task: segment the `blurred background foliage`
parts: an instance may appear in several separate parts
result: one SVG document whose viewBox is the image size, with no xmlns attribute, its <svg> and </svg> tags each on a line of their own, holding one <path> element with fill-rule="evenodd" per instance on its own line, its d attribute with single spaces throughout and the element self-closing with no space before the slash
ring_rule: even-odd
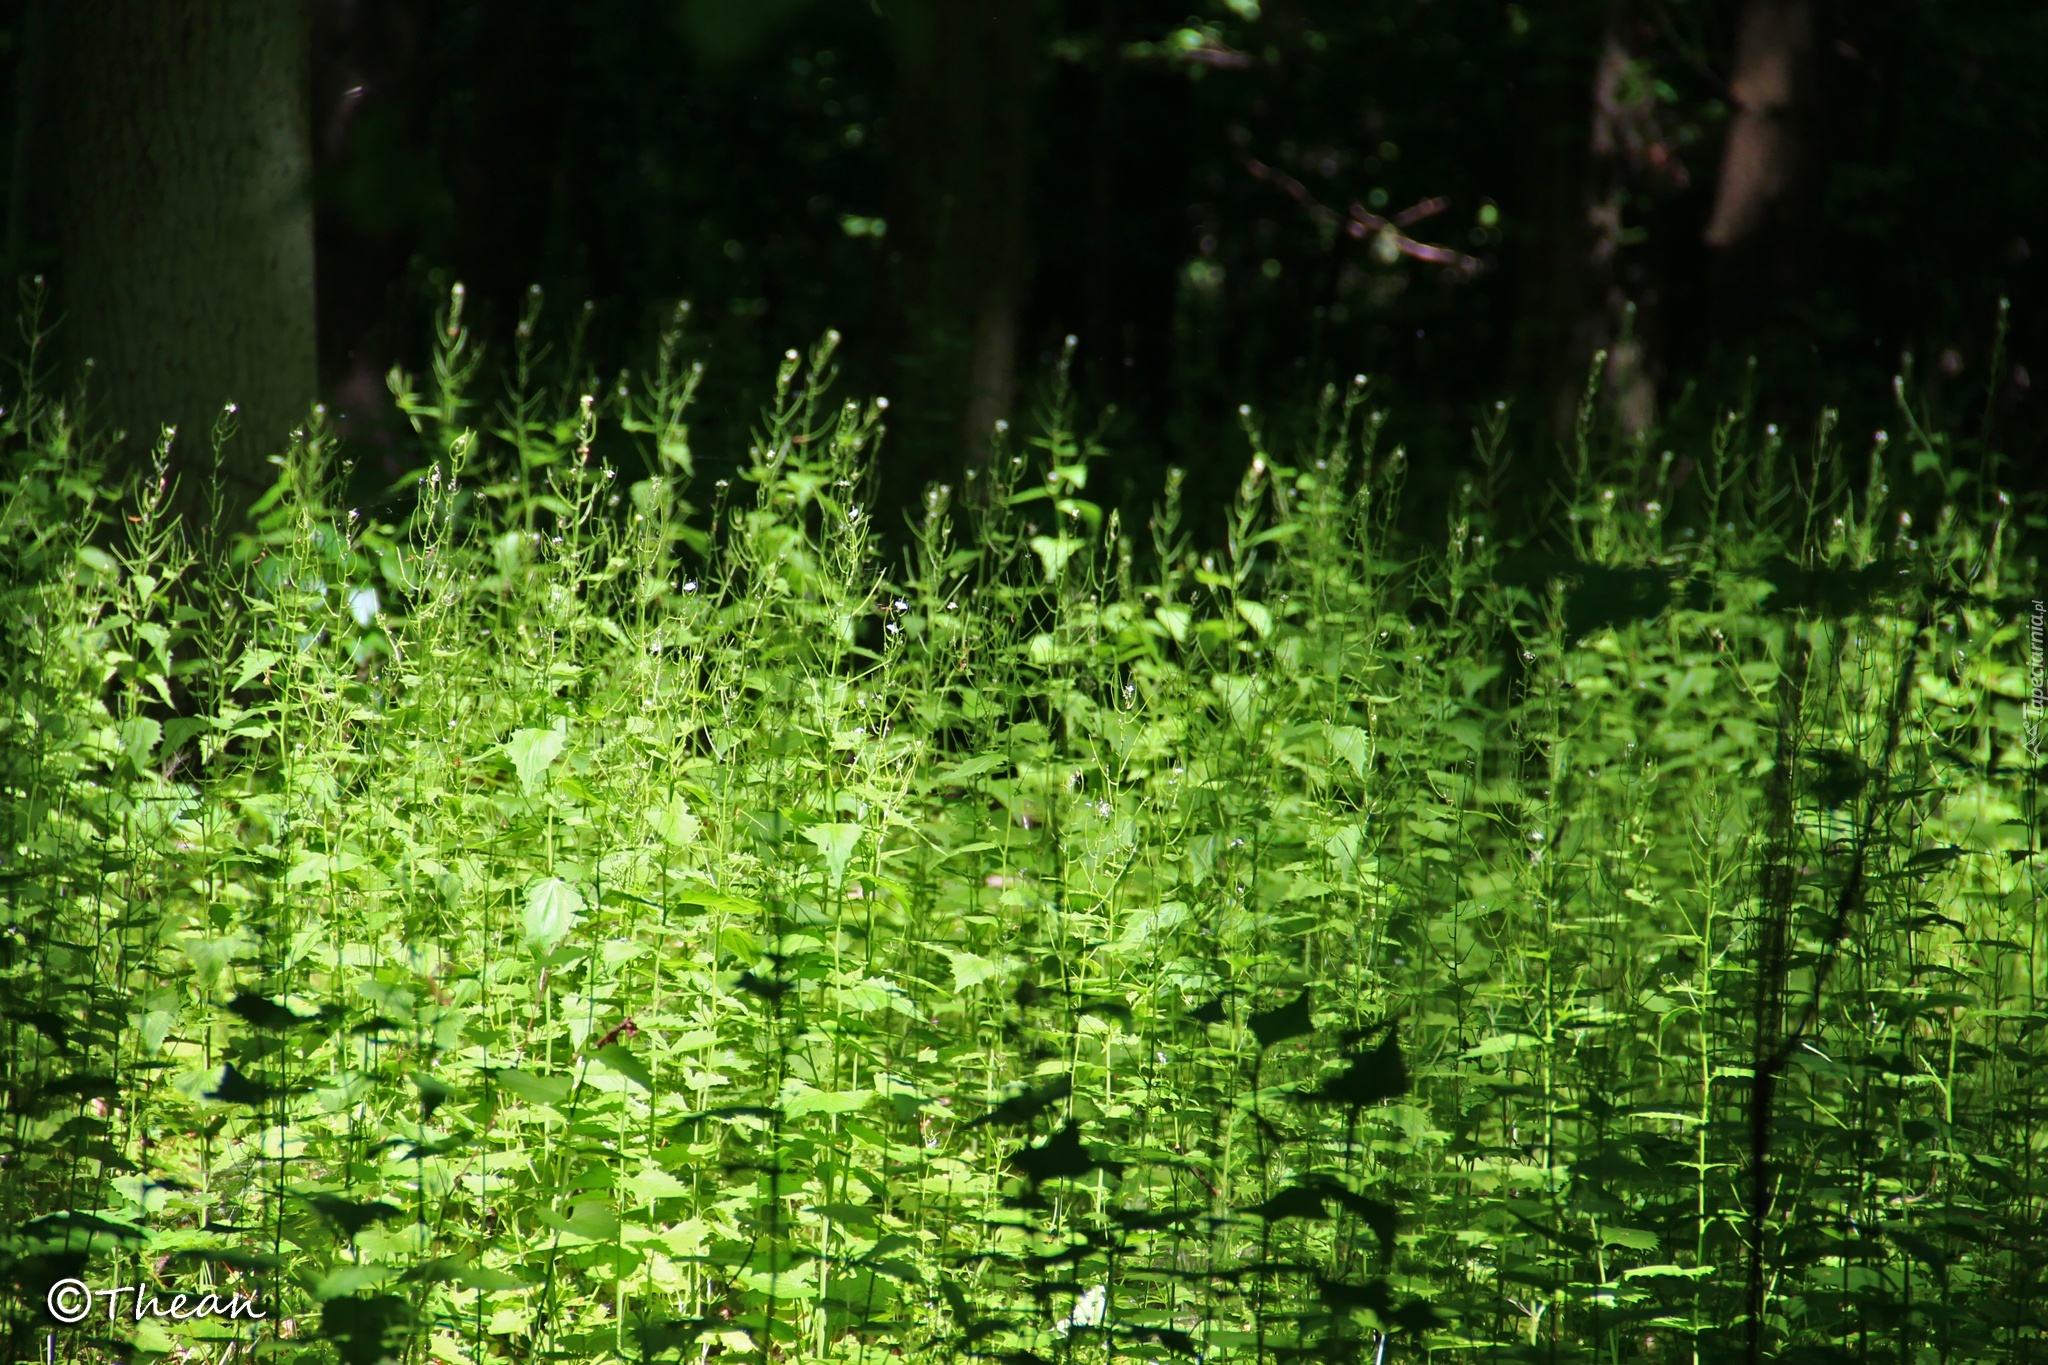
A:
<svg viewBox="0 0 2048 1365">
<path fill-rule="evenodd" d="M 1609 351 L 1602 422 L 1614 435 L 1677 443 L 1742 401 L 1795 432 L 1834 405 L 1855 442 L 1896 418 L 1891 378 L 1965 439 L 1991 427 L 2036 480 L 2044 305 L 2037 251 L 2048 214 L 2041 61 L 2048 56 L 2048 8 L 1986 0 L 1556 0 L 1540 5 L 1340 0 L 312 0 L 307 34 L 319 389 L 376 482 L 400 474 L 387 370 L 424 365 L 434 302 L 463 281 L 476 334 L 501 356 L 534 284 L 556 358 L 607 376 L 641 361 L 678 299 L 692 302 L 692 342 L 712 358 L 698 427 L 709 464 L 737 460 L 775 356 L 839 327 L 849 388 L 892 397 L 884 495 L 898 502 L 981 457 L 994 419 L 1029 414 L 1033 387 L 1068 334 L 1080 338 L 1075 378 L 1114 458 L 1107 500 L 1147 505 L 1174 464 L 1196 504 L 1227 496 L 1246 457 L 1239 404 L 1286 423 L 1325 382 L 1368 372 L 1417 460 L 1419 503 L 1468 450 L 1473 412 L 1502 397 L 1542 451 L 1568 428 L 1594 351 Z M 8 255 L 13 271 L 76 272 L 47 207 L 68 175 L 56 119 L 68 59 L 31 0 L 0 5 L 12 146 Z"/>
</svg>

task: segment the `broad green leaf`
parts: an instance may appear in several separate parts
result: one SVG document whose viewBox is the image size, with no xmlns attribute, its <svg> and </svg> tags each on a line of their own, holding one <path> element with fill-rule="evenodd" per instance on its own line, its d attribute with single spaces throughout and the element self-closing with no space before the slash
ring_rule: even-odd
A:
<svg viewBox="0 0 2048 1365">
<path fill-rule="evenodd" d="M 1211 676 L 1210 687 L 1223 701 L 1232 719 L 1239 727 L 1248 729 L 1252 723 L 1255 706 L 1261 690 L 1259 680 L 1252 676 L 1235 674 Z"/>
<path fill-rule="evenodd" d="M 503 747 L 507 756 L 512 762 L 524 793 L 531 796 L 539 786 L 547 770 L 561 756 L 567 740 L 566 721 L 558 719 L 551 729 L 520 728 Z"/>
<path fill-rule="evenodd" d="M 139 771 L 147 768 L 161 738 L 163 726 L 154 719 L 146 717 L 134 717 L 122 723 L 119 730 L 122 747 L 135 768 Z"/>
<path fill-rule="evenodd" d="M 490 1076 L 500 1088 L 522 1099 L 533 1103 L 559 1106 L 567 1101 L 571 1092 L 571 1085 L 568 1079 L 560 1076 L 541 1076 L 520 1068 L 491 1067 L 480 1069 Z"/>
<path fill-rule="evenodd" d="M 247 687 L 281 660 L 282 656 L 278 651 L 269 649 L 251 649 L 245 653 L 231 686 L 231 690 L 239 691 Z"/>
<path fill-rule="evenodd" d="M 849 823 L 814 824 L 806 828 L 805 834 L 824 856 L 831 874 L 832 883 L 836 886 L 843 880 L 844 874 L 863 833 L 862 825 Z"/>
<path fill-rule="evenodd" d="M 1327 724 L 1323 728 L 1324 737 L 1334 755 L 1352 768 L 1355 777 L 1363 778 L 1371 750 L 1370 739 L 1366 731 L 1356 726 Z"/>
<path fill-rule="evenodd" d="M 700 822 L 691 812 L 681 796 L 676 795 L 663 805 L 649 808 L 645 811 L 643 817 L 658 836 L 672 847 L 683 848 L 695 843 L 701 829 Z"/>
<path fill-rule="evenodd" d="M 855 1112 L 865 1107 L 874 1097 L 875 1092 L 869 1090 L 829 1091 L 805 1089 L 787 1099 L 784 1105 L 785 1114 L 791 1118 L 817 1113 L 830 1115 Z"/>
<path fill-rule="evenodd" d="M 1032 537 L 1030 541 L 1031 548 L 1040 558 L 1047 582 L 1057 581 L 1074 552 L 1083 548 L 1089 542 L 1065 536 L 1051 537 L 1041 535 Z"/>
<path fill-rule="evenodd" d="M 955 991 L 965 991 L 992 979 L 1001 973 L 1002 965 L 972 952 L 942 948 L 938 950 L 951 961 L 954 987 Z"/>
<path fill-rule="evenodd" d="M 626 1048 L 623 1044 L 612 1043 L 597 1051 L 593 1056 L 601 1064 L 634 1082 L 651 1093 L 655 1088 L 653 1076 L 643 1060 Z"/>
<path fill-rule="evenodd" d="M 525 944 L 531 949 L 542 954 L 550 952 L 580 923 L 585 904 L 583 897 L 571 884 L 559 877 L 550 877 L 533 885 L 528 894 L 524 917 Z"/>
</svg>

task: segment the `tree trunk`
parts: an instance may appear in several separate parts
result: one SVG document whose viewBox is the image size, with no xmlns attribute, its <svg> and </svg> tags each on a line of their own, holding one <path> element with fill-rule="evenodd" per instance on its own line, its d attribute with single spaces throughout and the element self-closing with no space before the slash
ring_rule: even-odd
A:
<svg viewBox="0 0 2048 1365">
<path fill-rule="evenodd" d="M 1561 438 L 1572 430 L 1592 356 L 1603 351 L 1608 355 L 1601 380 L 1603 409 L 1621 431 L 1632 436 L 1654 423 L 1657 376 L 1654 261 L 1638 249 L 1625 251 L 1627 211 L 1643 192 L 1661 183 L 1682 185 L 1684 174 L 1658 128 L 1654 98 L 1640 71 L 1638 20 L 1626 0 L 1616 0 L 1600 19 L 1587 103 L 1585 86 L 1549 81 L 1551 111 L 1532 113 L 1525 129 L 1537 142 L 1526 155 L 1529 216 L 1535 221 L 1520 311 L 1517 363 L 1523 377 L 1545 400 L 1548 422 Z"/>
<path fill-rule="evenodd" d="M 1032 57 L 1032 5 L 1027 0 L 909 0 L 892 13 L 898 73 L 897 184 L 888 225 L 900 337 L 885 507 L 909 500 L 930 479 L 953 483 L 986 461 L 994 423 L 1008 413 L 1015 395 L 1018 318 L 1025 265 L 1025 198 Z"/>
<path fill-rule="evenodd" d="M 224 454 L 230 506 L 243 508 L 269 481 L 265 461 L 307 417 L 316 389 L 315 304 L 310 186 L 309 27 L 305 0 L 69 0 L 56 7 L 62 152 L 57 161 L 63 341 L 74 362 L 92 361 L 92 404 L 135 454 L 149 449 L 162 422 L 177 426 L 174 465 L 188 498 L 210 469 L 212 430 L 226 403 L 235 403 L 240 433 Z"/>
<path fill-rule="evenodd" d="M 1801 293 L 1812 194 L 1811 151 L 1816 76 L 1813 8 L 1808 0 L 1748 0 L 1741 14 L 1730 92 L 1735 111 L 1727 136 L 1713 210 L 1704 238 L 1715 251 L 1715 333 L 1728 341 L 1747 341 L 1772 321 L 1780 305 Z"/>
</svg>

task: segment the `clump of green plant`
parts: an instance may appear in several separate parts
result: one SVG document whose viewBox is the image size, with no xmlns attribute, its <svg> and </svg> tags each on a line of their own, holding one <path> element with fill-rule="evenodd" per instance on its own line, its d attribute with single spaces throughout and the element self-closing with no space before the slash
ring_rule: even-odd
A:
<svg viewBox="0 0 2048 1365">
<path fill-rule="evenodd" d="M 16 1355 L 348 1360 L 610 1359 L 1387 1360 L 2019 1360 L 2038 1345 L 2043 941 L 2022 599 L 2033 571 L 2008 503 L 1916 428 L 1904 464 L 1873 452 L 1860 488 L 1828 436 L 1809 462 L 1731 416 L 1684 489 L 1640 450 L 1580 441 L 1546 518 L 1520 531 L 1500 511 L 1503 425 L 1487 425 L 1443 535 L 1414 544 L 1393 531 L 1406 462 L 1358 385 L 1329 393 L 1314 441 L 1283 460 L 1246 415 L 1252 457 L 1215 553 L 1192 550 L 1175 480 L 1143 529 L 1086 499 L 1095 460 L 1058 373 L 1036 433 L 959 490 L 933 489 L 905 560 L 884 562 L 866 498 L 885 410 L 830 398 L 832 340 L 787 361 L 736 477 L 698 488 L 687 417 L 699 371 L 672 335 L 643 383 L 549 390 L 527 320 L 503 398 L 484 416 L 457 298 L 426 393 L 393 376 L 423 446 L 403 517 L 350 510 L 318 421 L 283 455 L 256 534 L 225 547 L 165 518 L 162 485 L 110 489 L 62 410 L 27 383 L 4 420 L 4 958 L 7 1177 L 0 1185 Z M 61 1278 L 256 1293 L 264 1323 L 43 1319 L 42 1288 Z M 1931 525 L 1901 515 L 1892 477 L 1930 480 Z M 637 478 L 603 452 L 637 443 Z"/>
</svg>

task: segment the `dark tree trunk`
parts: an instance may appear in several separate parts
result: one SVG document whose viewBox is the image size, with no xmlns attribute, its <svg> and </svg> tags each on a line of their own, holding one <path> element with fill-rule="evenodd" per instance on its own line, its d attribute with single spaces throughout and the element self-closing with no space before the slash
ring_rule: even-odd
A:
<svg viewBox="0 0 2048 1365">
<path fill-rule="evenodd" d="M 888 228 L 900 335 L 885 507 L 906 501 L 931 479 L 957 484 L 962 473 L 985 462 L 993 424 L 1008 413 L 1014 398 L 1018 323 L 1026 261 L 1026 187 L 1033 30 L 1030 0 L 909 0 L 893 13 L 899 96 L 895 120 L 897 180 Z"/>
<path fill-rule="evenodd" d="M 211 466 L 211 431 L 225 404 L 235 402 L 241 429 L 226 458 L 230 503 L 243 507 L 268 481 L 265 461 L 307 417 L 316 389 L 314 269 L 310 187 L 309 28 L 304 0 L 70 0 L 53 8 L 61 82 L 54 92 L 62 138 L 52 169 L 58 181 L 63 341 L 73 361 L 91 360 L 94 406 L 137 452 L 149 449 L 162 422 L 177 426 L 174 461 L 188 494 Z"/>
<path fill-rule="evenodd" d="M 1534 142 L 1525 153 L 1527 210 L 1533 228 L 1525 259 L 1516 362 L 1524 383 L 1542 396 L 1548 422 L 1561 437 L 1571 430 L 1593 355 L 1607 353 L 1601 384 L 1604 411 L 1625 434 L 1639 433 L 1655 420 L 1657 372 L 1655 306 L 1659 292 L 1654 259 L 1628 247 L 1626 232 L 1631 211 L 1640 214 L 1642 195 L 1662 184 L 1683 185 L 1684 173 L 1658 128 L 1655 102 L 1640 68 L 1641 33 L 1632 5 L 1617 0 L 1585 34 L 1595 55 L 1592 67 L 1565 81 L 1553 72 L 1524 125 Z"/>
<path fill-rule="evenodd" d="M 1730 93 L 1735 112 L 1728 131 L 1714 205 L 1704 239 L 1715 251 L 1713 332 L 1724 341 L 1748 342 L 1775 320 L 1782 305 L 1803 293 L 1806 247 L 1813 207 L 1816 98 L 1815 18 L 1810 0 L 1748 0 L 1740 17 Z"/>
</svg>

